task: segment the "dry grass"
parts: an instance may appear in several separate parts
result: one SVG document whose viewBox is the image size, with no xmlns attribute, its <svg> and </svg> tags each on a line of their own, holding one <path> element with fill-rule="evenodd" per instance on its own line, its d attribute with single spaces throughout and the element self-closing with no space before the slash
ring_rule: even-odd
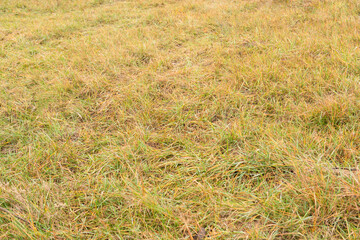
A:
<svg viewBox="0 0 360 240">
<path fill-rule="evenodd" d="M 360 150 L 360 87 L 359 83 L 360 63 L 360 3 L 355 0 L 196 0 L 138 0 L 122 1 L 100 0 L 0 0 L 0 207 L 8 211 L 0 211 L 0 239 L 192 239 L 203 226 L 207 232 L 207 239 L 360 239 L 360 173 L 345 168 L 357 169 Z"/>
</svg>

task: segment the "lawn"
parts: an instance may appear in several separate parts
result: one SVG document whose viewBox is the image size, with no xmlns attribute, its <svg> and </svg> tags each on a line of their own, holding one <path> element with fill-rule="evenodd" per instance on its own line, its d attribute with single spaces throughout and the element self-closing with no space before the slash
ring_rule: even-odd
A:
<svg viewBox="0 0 360 240">
<path fill-rule="evenodd" d="M 360 234 L 360 120 L 360 2 L 355 0 L 67 0 L 0 0 L 0 239 L 189 239 L 360 239 Z"/>
</svg>

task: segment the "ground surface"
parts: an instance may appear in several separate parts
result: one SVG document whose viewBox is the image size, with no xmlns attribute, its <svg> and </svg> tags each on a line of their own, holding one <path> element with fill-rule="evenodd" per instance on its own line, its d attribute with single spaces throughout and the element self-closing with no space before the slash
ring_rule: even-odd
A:
<svg viewBox="0 0 360 240">
<path fill-rule="evenodd" d="M 360 63 L 360 3 L 355 0 L 242 1 L 238 0 L 135 0 L 131 1 L 71 0 L 0 0 L 0 208 L 0 239 L 192 239 L 202 226 L 210 239 L 359 239 L 360 215 L 360 175 L 356 171 L 360 147 L 360 87 L 359 83 Z"/>
</svg>

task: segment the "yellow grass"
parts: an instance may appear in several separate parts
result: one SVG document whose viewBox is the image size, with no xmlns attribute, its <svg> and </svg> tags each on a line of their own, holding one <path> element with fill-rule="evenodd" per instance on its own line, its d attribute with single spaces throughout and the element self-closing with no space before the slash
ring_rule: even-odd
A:
<svg viewBox="0 0 360 240">
<path fill-rule="evenodd" d="M 360 175 L 357 170 L 360 146 L 360 33 L 360 3 L 355 0 L 133 0 L 126 1 L 95 0 L 0 0 L 0 239 L 194 239 L 201 227 L 206 229 L 206 239 L 360 239 Z"/>
</svg>

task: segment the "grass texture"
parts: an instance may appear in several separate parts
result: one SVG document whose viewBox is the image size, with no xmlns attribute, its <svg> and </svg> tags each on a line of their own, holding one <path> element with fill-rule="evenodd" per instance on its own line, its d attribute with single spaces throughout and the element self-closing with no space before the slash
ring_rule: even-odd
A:
<svg viewBox="0 0 360 240">
<path fill-rule="evenodd" d="M 360 239 L 360 174 L 357 169 L 360 156 L 360 2 L 355 0 L 138 0 L 121 1 L 100 0 L 0 0 L 0 239 L 194 239 L 197 232 L 206 230 L 205 239 Z"/>
</svg>

